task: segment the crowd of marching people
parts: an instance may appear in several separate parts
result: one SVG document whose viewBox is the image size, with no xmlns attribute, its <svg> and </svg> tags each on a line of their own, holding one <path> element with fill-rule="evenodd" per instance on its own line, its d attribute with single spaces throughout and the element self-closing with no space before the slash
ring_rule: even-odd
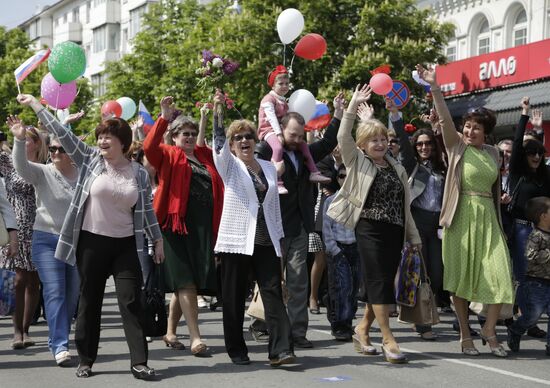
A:
<svg viewBox="0 0 550 388">
<path fill-rule="evenodd" d="M 439 87 L 435 70 L 418 65 L 415 71 L 430 85 L 434 108 L 424 118 L 425 126 L 410 133 L 400 112 L 390 99 L 385 99 L 389 128 L 374 116 L 369 85 L 358 85 L 348 103 L 341 92 L 333 99 L 333 118 L 319 137 L 307 139 L 304 117 L 290 110 L 286 101 L 290 81 L 287 69 L 280 65 L 268 75 L 271 90 L 259 103 L 258 125 L 245 119 L 228 122 L 224 116 L 224 94 L 217 92 L 210 108 L 202 107 L 199 122 L 179 111 L 171 95 L 160 99 L 160 115 L 146 136 L 121 118 L 104 117 L 95 129 L 96 146 L 90 146 L 70 130 L 70 123 L 81 118 L 82 113 L 70 115 L 62 123 L 32 95 L 18 95 L 17 102 L 34 110 L 40 125 L 27 126 L 15 115 L 6 119 L 13 136 L 13 149 L 0 150 L 0 174 L 6 186 L 0 188 L 0 209 L 10 240 L 0 253 L 0 268 L 16 271 L 13 350 L 35 345 L 28 331 L 42 294 L 48 329 L 48 346 L 58 366 L 72 365 L 69 347 L 72 320 L 76 317 L 74 341 L 78 355 L 77 377 L 90 377 L 98 354 L 102 303 L 107 278 L 113 276 L 124 332 L 129 349 L 131 373 L 138 379 L 152 379 L 156 371 L 148 365 L 148 336 L 143 323 L 142 287 L 154 273 L 162 279 L 160 287 L 171 296 L 163 344 L 177 350 L 185 349 L 176 332 L 182 315 L 189 332 L 191 354 L 197 357 L 210 357 L 210 350 L 201 337 L 198 315 L 201 296 L 217 297 L 222 310 L 225 347 L 230 360 L 238 366 L 251 363 L 243 333 L 246 303 L 256 281 L 255 301 L 261 295 L 264 317 L 257 317 L 249 327 L 255 340 L 266 342 L 271 367 L 298 362 L 294 349 L 314 347 L 307 337 L 309 313 L 318 314 L 324 304 L 334 339 L 352 342 L 356 351 L 369 357 L 381 353 L 389 363 L 408 363 L 391 330 L 390 319 L 396 311 L 396 275 L 402 270 L 405 250 L 421 258 L 420 281 L 428 281 L 439 307 L 453 306 L 459 338 L 457 349 L 467 356 L 480 356 L 473 338 L 478 335 L 494 357 L 508 357 L 503 341 L 513 353 L 519 351 L 523 333 L 546 339 L 546 355 L 550 356 L 550 335 L 536 325 L 541 316 L 550 312 L 550 171 L 545 162 L 541 111 L 531 110 L 528 96 L 518 102 L 523 111 L 513 137 L 490 145 L 489 138 L 497 122 L 493 111 L 475 106 L 464 115 L 461 127 L 456 127 Z M 437 341 L 436 322 L 411 322 L 422 340 Z M 469 315 L 477 304 L 481 327 L 480 333 L 470 327 Z M 381 350 L 373 345 L 371 328 L 376 321 L 381 333 Z M 496 325 L 503 320 L 507 327 L 507 340 L 497 338 Z M 323 271 L 327 274 L 326 296 L 318 293 Z M 205 134 L 211 114 L 214 135 L 209 145 Z M 355 321 L 359 300 L 365 303 L 363 316 Z M 308 252 L 315 255 L 312 269 L 308 266 Z M 527 131 L 529 121 L 535 129 Z"/>
</svg>

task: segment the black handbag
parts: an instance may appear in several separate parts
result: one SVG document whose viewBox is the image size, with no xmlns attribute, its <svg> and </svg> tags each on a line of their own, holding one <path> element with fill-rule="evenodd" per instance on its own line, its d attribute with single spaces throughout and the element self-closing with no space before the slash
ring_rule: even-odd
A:
<svg viewBox="0 0 550 388">
<path fill-rule="evenodd" d="M 152 281 L 153 275 L 158 279 L 160 276 L 160 271 L 161 269 L 159 265 L 155 265 L 153 270 L 148 275 L 145 283 L 142 287 L 141 293 L 142 315 L 142 328 L 145 336 L 154 337 L 164 336 L 167 331 L 167 315 L 164 292 L 158 286 L 154 286 Z"/>
</svg>

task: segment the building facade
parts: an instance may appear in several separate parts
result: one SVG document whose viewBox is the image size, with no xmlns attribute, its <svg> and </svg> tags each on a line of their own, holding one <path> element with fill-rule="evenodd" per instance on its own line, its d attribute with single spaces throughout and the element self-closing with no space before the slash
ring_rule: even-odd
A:
<svg viewBox="0 0 550 388">
<path fill-rule="evenodd" d="M 442 85 L 451 113 L 457 119 L 469 109 L 484 106 L 497 112 L 498 137 L 509 136 L 519 119 L 520 111 L 520 99 L 524 96 L 530 96 L 532 106 L 542 109 L 545 117 L 545 129 L 550 127 L 546 121 L 550 119 L 550 94 L 546 91 L 550 84 L 550 0 L 422 0 L 418 2 L 419 7 L 431 7 L 439 21 L 452 23 L 455 27 L 454 37 L 448 43 L 445 53 L 449 61 L 447 65 L 437 67 L 438 80 Z"/>
</svg>

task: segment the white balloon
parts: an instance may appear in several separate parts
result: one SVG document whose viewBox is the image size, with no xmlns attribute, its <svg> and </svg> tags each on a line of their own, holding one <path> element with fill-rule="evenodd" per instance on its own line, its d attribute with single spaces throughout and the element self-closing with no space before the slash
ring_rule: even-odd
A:
<svg viewBox="0 0 550 388">
<path fill-rule="evenodd" d="M 277 29 L 280 39 L 283 44 L 289 44 L 299 36 L 303 30 L 304 26 L 304 18 L 302 14 L 296 9 L 292 8 L 288 8 L 281 12 L 277 20 Z"/>
<path fill-rule="evenodd" d="M 56 115 L 59 121 L 59 122 L 63 123 L 65 119 L 69 116 L 70 113 L 68 108 L 64 109 L 57 109 L 56 111 Z"/>
<path fill-rule="evenodd" d="M 135 115 L 137 107 L 135 103 L 131 98 L 127 97 L 121 97 L 116 100 L 120 105 L 122 108 L 122 113 L 120 117 L 124 119 L 124 120 L 128 120 L 130 119 Z"/>
<path fill-rule="evenodd" d="M 289 112 L 296 112 L 302 115 L 306 123 L 309 121 L 315 112 L 316 108 L 316 100 L 312 93 L 307 90 L 303 89 L 299 89 L 292 93 L 289 99 Z"/>
</svg>

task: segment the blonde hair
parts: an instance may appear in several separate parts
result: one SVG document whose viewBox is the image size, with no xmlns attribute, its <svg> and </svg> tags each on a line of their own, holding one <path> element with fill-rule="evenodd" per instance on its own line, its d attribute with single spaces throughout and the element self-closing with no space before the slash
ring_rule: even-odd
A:
<svg viewBox="0 0 550 388">
<path fill-rule="evenodd" d="M 384 124 L 378 120 L 374 119 L 371 119 L 361 122 L 356 131 L 356 145 L 359 147 L 363 146 L 367 141 L 376 136 L 382 135 L 388 139 L 388 130 Z"/>
<path fill-rule="evenodd" d="M 232 122 L 226 132 L 226 138 L 231 141 L 233 136 L 239 132 L 246 131 L 254 135 L 255 142 L 258 142 L 258 139 L 255 125 L 251 121 L 244 119 L 236 120 Z"/>
<path fill-rule="evenodd" d="M 398 137 L 396 131 L 393 129 L 387 129 L 387 136 L 390 137 L 396 138 Z"/>
</svg>

